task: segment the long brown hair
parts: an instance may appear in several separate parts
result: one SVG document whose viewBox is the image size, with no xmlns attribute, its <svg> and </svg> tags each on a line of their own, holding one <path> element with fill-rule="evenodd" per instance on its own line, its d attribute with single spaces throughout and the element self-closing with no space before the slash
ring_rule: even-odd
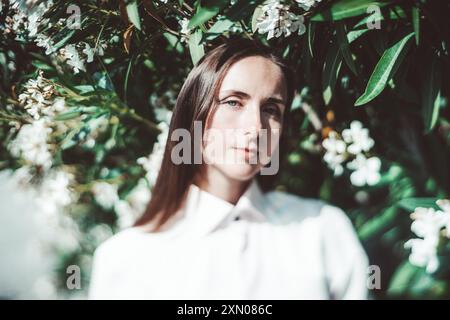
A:
<svg viewBox="0 0 450 320">
<path fill-rule="evenodd" d="M 162 227 L 177 211 L 181 206 L 187 194 L 188 189 L 200 167 L 192 161 L 188 164 L 174 164 L 171 160 L 172 149 L 178 143 L 171 140 L 172 132 L 176 129 L 182 128 L 189 131 L 190 137 L 194 137 L 194 121 L 200 121 L 203 125 L 215 106 L 215 101 L 223 79 L 231 65 L 243 58 L 251 56 L 261 56 L 269 59 L 280 67 L 285 76 L 287 88 L 287 98 L 286 109 L 284 113 L 283 126 L 286 122 L 286 116 L 292 103 L 296 89 L 295 75 L 290 67 L 277 55 L 268 48 L 257 41 L 252 39 L 232 39 L 216 47 L 203 56 L 190 72 L 179 93 L 173 112 L 169 128 L 168 136 L 160 170 L 155 184 L 152 189 L 152 196 L 144 213 L 136 222 L 134 226 L 140 226 L 159 218 L 152 232 L 158 232 Z M 198 145 L 191 139 L 191 151 Z M 206 127 L 202 126 L 202 136 Z M 282 137 L 285 130 L 283 128 Z"/>
</svg>

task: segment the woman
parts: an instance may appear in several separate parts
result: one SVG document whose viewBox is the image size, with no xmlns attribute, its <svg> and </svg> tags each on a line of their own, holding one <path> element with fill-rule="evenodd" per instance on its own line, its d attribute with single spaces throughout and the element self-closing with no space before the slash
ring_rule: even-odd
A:
<svg viewBox="0 0 450 320">
<path fill-rule="evenodd" d="M 295 91 L 295 80 L 291 69 L 265 47 L 252 40 L 233 40 L 219 46 L 204 55 L 188 76 L 180 92 L 174 109 L 161 168 L 146 211 L 133 227 L 120 232 L 102 244 L 95 253 L 89 298 L 181 299 L 365 299 L 367 294 L 366 283 L 367 258 L 350 222 L 342 210 L 318 200 L 305 198 L 279 191 L 263 191 L 258 181 L 276 174 L 281 135 Z M 198 126 L 203 125 L 199 135 Z"/>
</svg>

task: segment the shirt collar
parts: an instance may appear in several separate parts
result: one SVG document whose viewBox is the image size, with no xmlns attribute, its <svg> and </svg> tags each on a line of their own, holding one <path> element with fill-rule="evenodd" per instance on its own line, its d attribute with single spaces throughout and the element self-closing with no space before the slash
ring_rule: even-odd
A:
<svg viewBox="0 0 450 320">
<path fill-rule="evenodd" d="M 239 216 L 239 220 L 245 220 L 259 222 L 268 221 L 264 213 L 265 203 L 266 199 L 256 179 L 253 179 L 235 205 L 198 187 L 194 184 L 189 185 L 185 208 L 185 217 L 189 225 L 190 231 L 196 234 L 208 234 L 225 226 Z"/>
</svg>

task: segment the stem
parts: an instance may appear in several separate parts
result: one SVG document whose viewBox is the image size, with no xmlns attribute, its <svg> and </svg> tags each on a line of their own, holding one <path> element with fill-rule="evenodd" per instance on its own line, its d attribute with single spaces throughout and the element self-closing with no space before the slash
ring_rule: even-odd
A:
<svg viewBox="0 0 450 320">
<path fill-rule="evenodd" d="M 127 107 L 122 108 L 118 105 L 116 103 L 112 103 L 111 102 L 110 107 L 112 110 L 117 112 L 122 115 L 130 117 L 130 118 L 143 123 L 153 131 L 158 134 L 161 132 L 161 131 L 156 124 L 142 117 L 134 112 L 134 110 L 130 109 Z"/>
</svg>

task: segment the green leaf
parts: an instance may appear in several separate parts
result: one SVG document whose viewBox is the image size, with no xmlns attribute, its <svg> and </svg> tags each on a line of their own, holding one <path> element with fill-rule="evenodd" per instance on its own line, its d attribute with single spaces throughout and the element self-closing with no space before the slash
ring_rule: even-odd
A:
<svg viewBox="0 0 450 320">
<path fill-rule="evenodd" d="M 360 21 L 353 27 L 355 29 L 359 27 L 364 25 L 364 26 L 368 27 L 367 23 L 372 23 L 385 20 L 385 18 L 381 12 L 380 10 L 376 10 L 370 15 L 365 17 Z M 397 6 L 396 7 L 389 9 L 388 15 L 390 20 L 391 19 L 393 20 L 401 18 L 406 18 L 406 14 L 404 13 L 403 9 Z"/>
<path fill-rule="evenodd" d="M 311 57 L 314 57 L 313 52 L 313 42 L 315 34 L 315 30 L 316 24 L 313 22 L 309 22 L 308 33 L 308 45 L 309 51 L 311 55 Z"/>
<path fill-rule="evenodd" d="M 412 10 L 412 19 L 416 43 L 418 45 L 419 45 L 420 29 L 420 15 L 419 8 L 415 7 L 413 7 Z"/>
<path fill-rule="evenodd" d="M 369 0 L 342 0 L 336 2 L 332 4 L 330 8 L 313 16 L 310 20 L 317 21 L 326 21 L 330 20 L 335 21 L 344 19 L 365 14 L 370 13 L 368 10 L 369 6 L 375 6 L 382 7 L 386 5 L 386 2 L 381 2 Z"/>
<path fill-rule="evenodd" d="M 365 33 L 369 31 L 369 29 L 363 29 L 359 30 L 356 30 L 348 32 L 347 37 L 349 43 L 351 43 L 357 39 Z"/>
<path fill-rule="evenodd" d="M 137 1 L 130 2 L 132 3 L 127 4 L 126 8 L 127 14 L 129 19 L 138 30 L 141 30 L 140 18 L 139 15 Z"/>
<path fill-rule="evenodd" d="M 182 53 L 183 51 L 183 47 L 180 42 L 179 38 L 172 34 L 168 32 L 164 32 L 163 35 L 167 40 L 169 43 L 171 47 L 175 48 L 175 49 L 178 53 Z M 154 70 L 154 66 L 152 67 L 150 67 L 150 69 Z M 145 61 L 144 62 L 145 64 Z"/>
<path fill-rule="evenodd" d="M 423 81 L 422 104 L 423 110 L 422 110 L 424 122 L 425 129 L 425 133 L 429 132 L 433 129 L 436 124 L 439 115 L 440 101 L 441 74 L 442 69 L 440 65 L 440 61 L 438 57 L 434 55 L 426 61 L 431 61 L 431 67 L 426 68 L 425 75 Z"/>
<path fill-rule="evenodd" d="M 228 1 L 218 0 L 210 0 L 205 2 L 198 6 L 197 11 L 194 15 L 190 20 L 188 24 L 188 28 L 192 29 L 206 22 L 210 19 L 217 15 L 224 6 L 228 4 Z"/>
<path fill-rule="evenodd" d="M 91 93 L 89 92 L 94 92 L 95 90 L 94 86 L 90 85 L 79 85 L 74 87 L 80 94 Z"/>
<path fill-rule="evenodd" d="M 259 18 L 262 16 L 263 12 L 262 8 L 261 6 L 257 6 L 254 11 L 252 16 L 252 20 L 251 25 L 252 31 L 254 34 L 257 30 L 257 28 L 256 26 Z"/>
<path fill-rule="evenodd" d="M 365 17 L 360 21 L 353 27 L 355 29 L 359 27 L 364 25 L 364 26 L 368 27 L 367 24 L 370 23 L 368 22 L 373 23 L 377 21 L 381 21 L 385 19 L 384 18 L 380 10 L 376 10 L 371 14 Z"/>
<path fill-rule="evenodd" d="M 376 66 L 368 82 L 367 86 L 363 95 L 359 97 L 355 103 L 355 106 L 359 106 L 368 103 L 380 94 L 384 89 L 389 80 L 393 77 L 398 66 L 401 62 L 404 56 L 402 53 L 408 41 L 415 33 L 410 33 L 385 51 Z"/>
<path fill-rule="evenodd" d="M 201 44 L 205 43 L 214 39 L 226 32 L 230 30 L 232 28 L 231 27 L 236 23 L 228 19 L 222 19 L 215 22 L 215 23 L 207 32 L 203 37 L 201 42 L 199 43 Z"/>
<path fill-rule="evenodd" d="M 415 276 L 420 270 L 420 268 L 414 266 L 408 261 L 404 261 L 396 270 L 389 284 L 388 291 L 389 296 L 397 296 L 406 294 L 410 286 L 411 281 L 413 280 Z"/>
<path fill-rule="evenodd" d="M 325 61 L 322 76 L 322 86 L 323 98 L 326 105 L 328 105 L 331 100 L 342 62 L 342 56 L 340 48 L 338 41 L 334 40 L 333 43 L 328 51 Z"/>
<path fill-rule="evenodd" d="M 358 233 L 359 237 L 364 241 L 376 235 L 389 228 L 392 224 L 397 214 L 397 209 L 394 205 L 385 209 L 379 214 L 372 218 L 366 222 L 359 228 Z"/>
<path fill-rule="evenodd" d="M 409 212 L 413 212 L 417 207 L 422 207 L 438 209 L 439 208 L 436 204 L 436 200 L 439 200 L 436 198 L 407 198 L 399 201 L 397 203 L 398 206 Z"/>
<path fill-rule="evenodd" d="M 76 30 L 70 30 L 64 38 L 59 41 L 59 42 L 54 45 L 54 50 L 56 51 L 58 50 L 65 45 L 70 38 L 74 35 L 75 31 Z"/>
<path fill-rule="evenodd" d="M 32 60 L 31 63 L 33 66 L 44 71 L 53 71 L 54 69 L 54 67 L 49 65 L 48 64 L 38 60 Z"/>
<path fill-rule="evenodd" d="M 227 18 L 233 21 L 238 21 L 242 19 L 245 19 L 251 15 L 257 7 L 259 5 L 265 1 L 263 0 L 247 0 L 245 1 L 237 1 L 226 13 Z"/>
<path fill-rule="evenodd" d="M 344 24 L 338 22 L 336 26 L 337 35 L 338 41 L 340 44 L 340 50 L 345 61 L 350 70 L 356 75 L 357 75 L 356 65 L 355 65 L 350 48 Z"/>
<path fill-rule="evenodd" d="M 204 49 L 203 45 L 199 44 L 200 41 L 202 37 L 202 30 L 198 29 L 190 36 L 188 44 L 189 44 L 189 48 L 192 61 L 195 66 L 198 61 L 199 61 L 204 54 Z"/>
<path fill-rule="evenodd" d="M 81 112 L 79 111 L 67 111 L 69 112 L 65 112 L 57 115 L 56 116 L 52 118 L 57 121 L 67 120 L 75 118 L 81 115 Z"/>
</svg>

